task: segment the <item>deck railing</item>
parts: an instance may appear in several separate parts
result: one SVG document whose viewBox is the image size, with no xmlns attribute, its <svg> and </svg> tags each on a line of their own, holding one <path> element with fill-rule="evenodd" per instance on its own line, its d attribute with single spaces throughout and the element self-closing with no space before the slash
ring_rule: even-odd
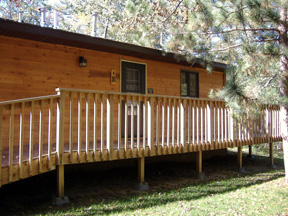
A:
<svg viewBox="0 0 288 216">
<path fill-rule="evenodd" d="M 279 106 L 266 106 L 262 108 L 261 115 L 256 119 L 250 119 L 236 120 L 232 118 L 231 110 L 226 107 L 223 101 L 150 95 L 146 95 L 66 89 L 57 89 L 57 95 L 4 102 L 0 102 L 0 163 L 2 167 L 0 171 L 0 185 L 53 169 L 56 165 L 107 160 L 114 160 L 159 155 L 174 154 L 187 152 L 211 150 L 239 146 L 274 142 L 281 140 L 279 121 Z"/>
</svg>

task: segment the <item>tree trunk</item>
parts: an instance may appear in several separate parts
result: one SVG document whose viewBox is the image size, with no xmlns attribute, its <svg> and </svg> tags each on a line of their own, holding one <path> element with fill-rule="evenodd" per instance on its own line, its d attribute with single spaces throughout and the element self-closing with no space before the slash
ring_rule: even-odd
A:
<svg viewBox="0 0 288 216">
<path fill-rule="evenodd" d="M 280 17 L 281 21 L 279 25 L 279 29 L 280 33 L 279 38 L 280 39 L 279 43 L 281 51 L 281 58 L 280 63 L 281 75 L 280 93 L 282 97 L 286 97 L 287 99 L 288 91 L 288 59 L 287 55 L 285 51 L 286 51 L 288 47 L 287 40 L 287 8 L 283 5 L 280 9 Z M 288 108 L 286 104 L 286 106 L 282 105 L 281 108 L 280 112 L 281 126 L 281 132 L 283 140 L 284 161 L 285 169 L 285 182 L 288 183 Z"/>
</svg>

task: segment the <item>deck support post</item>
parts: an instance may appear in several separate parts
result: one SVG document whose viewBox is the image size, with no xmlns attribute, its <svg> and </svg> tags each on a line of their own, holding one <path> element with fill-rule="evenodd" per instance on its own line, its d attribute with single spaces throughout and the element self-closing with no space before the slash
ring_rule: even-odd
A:
<svg viewBox="0 0 288 216">
<path fill-rule="evenodd" d="M 252 145 L 250 145 L 248 146 L 249 152 L 247 156 L 249 158 L 253 158 L 252 155 Z"/>
<path fill-rule="evenodd" d="M 140 157 L 142 158 L 138 158 L 138 182 L 135 187 L 136 190 L 140 191 L 144 191 L 149 190 L 149 186 L 147 182 L 145 182 L 145 157 Z"/>
<path fill-rule="evenodd" d="M 245 172 L 245 169 L 243 167 L 243 163 L 242 150 L 242 146 L 239 146 L 238 149 L 238 156 L 237 160 L 238 162 L 238 166 L 239 172 Z"/>
<path fill-rule="evenodd" d="M 270 164 L 271 168 L 275 169 L 276 167 L 274 163 L 274 155 L 273 144 L 271 141 L 269 144 L 269 163 L 270 161 L 269 166 Z"/>
<path fill-rule="evenodd" d="M 196 173 L 197 171 L 196 175 L 198 179 L 203 180 L 205 179 L 205 175 L 202 169 L 202 150 L 201 150 L 197 152 L 196 153 Z"/>
<path fill-rule="evenodd" d="M 57 174 L 57 197 L 51 201 L 57 205 L 61 205 L 64 204 L 69 203 L 69 201 L 68 197 L 64 196 L 64 165 L 63 161 L 64 141 L 64 125 L 65 105 L 65 92 L 60 90 L 59 89 L 57 95 L 61 95 L 58 103 L 57 104 L 57 129 L 56 140 L 57 160 L 56 170 Z"/>
</svg>

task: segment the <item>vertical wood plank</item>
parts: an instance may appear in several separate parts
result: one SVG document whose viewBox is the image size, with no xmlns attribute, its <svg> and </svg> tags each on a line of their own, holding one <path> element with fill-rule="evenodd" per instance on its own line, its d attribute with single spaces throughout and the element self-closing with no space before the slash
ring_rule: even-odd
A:
<svg viewBox="0 0 288 216">
<path fill-rule="evenodd" d="M 19 141 L 19 178 L 22 179 L 23 177 L 23 153 L 24 137 L 24 120 L 25 112 L 24 114 L 25 108 L 25 104 L 23 101 L 21 104 L 20 120 L 20 124 Z"/>
<path fill-rule="evenodd" d="M 183 115 L 184 131 L 183 142 L 183 146 L 184 148 L 187 144 L 187 128 L 188 130 L 187 125 L 187 102 L 186 98 L 183 102 Z M 186 149 L 185 147 L 184 149 Z"/>
<path fill-rule="evenodd" d="M 52 148 L 52 133 L 53 117 L 53 99 L 51 98 L 49 102 L 48 120 L 48 168 L 50 171 L 52 164 L 51 158 Z M 71 158 L 71 155 L 70 156 Z"/>
<path fill-rule="evenodd" d="M 14 139 L 14 104 L 11 104 L 10 115 L 10 125 L 9 142 L 9 182 L 11 182 L 13 177 L 13 155 Z"/>
<path fill-rule="evenodd" d="M 69 134 L 69 147 L 70 159 L 70 163 L 74 162 L 73 161 L 73 153 L 74 137 L 74 96 L 75 98 L 74 92 L 71 92 L 70 107 L 70 117 Z"/>
<path fill-rule="evenodd" d="M 31 101 L 30 118 L 29 136 L 29 173 L 30 177 L 32 175 L 33 165 L 33 148 L 34 138 L 33 140 L 34 136 L 34 101 Z"/>
</svg>

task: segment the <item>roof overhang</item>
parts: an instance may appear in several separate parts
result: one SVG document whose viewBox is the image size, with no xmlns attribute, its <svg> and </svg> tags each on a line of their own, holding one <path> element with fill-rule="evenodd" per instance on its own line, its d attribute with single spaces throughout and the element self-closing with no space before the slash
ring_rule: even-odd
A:
<svg viewBox="0 0 288 216">
<path fill-rule="evenodd" d="M 92 37 L 87 35 L 59 30 L 54 29 L 46 27 L 42 27 L 35 25 L 25 23 L 21 23 L 0 18 L 0 35 L 36 41 L 48 43 L 68 46 L 86 49 L 106 52 L 125 55 L 130 56 L 141 58 L 154 60 L 171 63 L 175 63 L 187 66 L 191 66 L 192 65 L 182 58 L 184 60 L 179 60 L 179 55 L 176 59 L 176 55 L 172 53 L 164 53 L 160 50 L 153 49 L 130 44 L 110 40 L 96 37 Z M 213 70 L 217 71 L 224 72 L 226 68 L 226 64 L 218 63 L 213 61 Z M 196 60 L 192 67 L 202 68 L 200 60 Z"/>
</svg>

